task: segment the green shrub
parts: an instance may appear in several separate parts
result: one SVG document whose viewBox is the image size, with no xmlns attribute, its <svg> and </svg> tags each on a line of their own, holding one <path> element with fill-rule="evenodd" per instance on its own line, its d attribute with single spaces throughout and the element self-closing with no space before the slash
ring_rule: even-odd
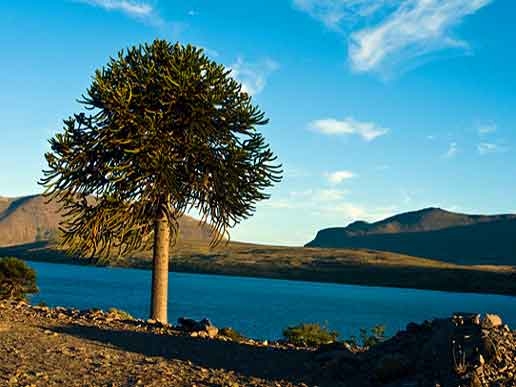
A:
<svg viewBox="0 0 516 387">
<path fill-rule="evenodd" d="M 26 300 L 27 294 L 37 293 L 38 289 L 36 285 L 36 272 L 23 261 L 16 258 L 8 257 L 6 258 L 0 258 L 0 299 Z"/>
<path fill-rule="evenodd" d="M 363 328 L 360 331 L 360 335 L 362 342 L 362 347 L 371 347 L 377 344 L 385 339 L 385 326 L 381 325 L 377 325 L 370 329 L 370 333 L 368 334 L 367 330 Z"/>
<path fill-rule="evenodd" d="M 299 325 L 286 328 L 283 332 L 283 335 L 288 342 L 298 346 L 318 346 L 324 344 L 328 344 L 336 341 L 339 333 L 335 331 L 330 331 L 324 326 L 314 323 L 305 323 Z"/>
<path fill-rule="evenodd" d="M 368 330 L 364 328 L 360 328 L 360 340 L 355 336 L 351 336 L 350 339 L 346 340 L 347 343 L 357 348 L 369 348 L 385 340 L 385 325 L 376 325 L 368 331 Z"/>
<path fill-rule="evenodd" d="M 241 341 L 245 339 L 245 337 L 237 331 L 234 329 L 230 327 L 224 327 L 226 328 L 222 328 L 219 332 L 219 335 L 221 335 L 230 339 L 233 341 Z"/>
</svg>

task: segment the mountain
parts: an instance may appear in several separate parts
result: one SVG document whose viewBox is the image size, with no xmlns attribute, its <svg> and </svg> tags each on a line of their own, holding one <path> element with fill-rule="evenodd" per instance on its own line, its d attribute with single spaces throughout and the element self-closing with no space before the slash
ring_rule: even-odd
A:
<svg viewBox="0 0 516 387">
<path fill-rule="evenodd" d="M 59 213 L 59 206 L 54 202 L 47 203 L 47 199 L 40 195 L 28 196 L 13 198 L 0 197 L 0 247 L 18 245 L 48 240 L 52 238 L 56 233 L 58 229 L 58 225 L 62 217 Z M 208 241 L 210 229 L 208 225 L 203 226 L 199 224 L 198 220 L 188 216 L 184 216 L 180 221 L 180 240 L 185 241 Z"/>
<path fill-rule="evenodd" d="M 346 248 L 365 248 L 398 253 L 441 260 L 452 263 L 467 264 L 483 264 L 516 265 L 516 214 L 492 215 L 471 215 L 455 213 L 437 208 L 427 208 L 420 210 L 401 214 L 373 223 L 359 221 L 352 223 L 346 227 L 341 227 L 324 229 L 318 232 L 315 239 L 305 246 L 309 247 Z"/>
</svg>

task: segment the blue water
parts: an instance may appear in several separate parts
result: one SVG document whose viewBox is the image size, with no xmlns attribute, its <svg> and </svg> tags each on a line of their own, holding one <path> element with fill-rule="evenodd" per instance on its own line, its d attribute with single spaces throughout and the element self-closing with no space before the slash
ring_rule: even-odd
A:
<svg viewBox="0 0 516 387">
<path fill-rule="evenodd" d="M 374 287 L 212 275 L 170 273 L 169 284 L 169 322 L 175 322 L 180 315 L 198 319 L 208 317 L 218 327 L 231 326 L 247 336 L 264 339 L 279 338 L 284 327 L 302 322 L 317 322 L 339 331 L 344 338 L 357 333 L 360 327 L 371 327 L 377 324 L 386 324 L 388 334 L 393 334 L 411 321 L 419 322 L 436 317 L 445 317 L 456 311 L 499 313 L 509 325 L 516 328 L 516 297 L 476 294 L 468 294 L 406 289 Z M 44 301 L 50 306 L 65 306 L 83 309 L 97 307 L 105 310 L 111 307 L 122 309 L 139 318 L 147 318 L 149 307 L 151 272 L 142 270 L 80 266 L 29 262 L 37 272 L 40 293 L 32 298 L 33 303 Z"/>
</svg>

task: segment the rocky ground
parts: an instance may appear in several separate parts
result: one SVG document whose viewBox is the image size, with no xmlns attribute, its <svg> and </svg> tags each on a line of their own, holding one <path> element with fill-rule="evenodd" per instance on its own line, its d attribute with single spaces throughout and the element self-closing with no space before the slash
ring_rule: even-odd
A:
<svg viewBox="0 0 516 387">
<path fill-rule="evenodd" d="M 124 386 L 225 387 L 253 386 L 268 387 L 304 387 L 302 368 L 311 356 L 310 352 L 291 348 L 277 344 L 249 341 L 240 343 L 221 336 L 211 340 L 204 332 L 188 332 L 169 326 L 138 320 L 128 320 L 118 314 L 92 310 L 84 311 L 61 308 L 52 309 L 24 304 L 0 303 L 0 387 L 87 386 L 120 387 Z"/>
<path fill-rule="evenodd" d="M 328 344 L 318 349 L 299 348 L 280 342 L 261 342 L 233 336 L 212 326 L 207 320 L 199 322 L 185 319 L 176 327 L 149 321 L 135 320 L 117 311 L 109 312 L 33 306 L 22 303 L 2 302 L 0 306 L 0 386 L 12 387 L 45 386 L 106 386 L 242 387 L 246 386 L 277 387 L 371 387 L 375 386 L 404 387 L 516 387 L 516 335 L 498 316 L 456 315 L 452 318 L 427 321 L 421 324 L 412 323 L 392 338 L 369 349 L 361 348 L 345 343 Z"/>
<path fill-rule="evenodd" d="M 480 315 L 470 314 L 456 314 L 451 318 L 426 321 L 422 324 L 410 323 L 405 330 L 388 340 L 378 344 L 368 350 L 358 351 L 346 344 L 333 344 L 320 349 L 313 358 L 319 362 L 318 379 L 323 384 L 339 383 L 338 386 L 356 386 L 371 387 L 375 386 L 436 387 L 516 387 L 516 334 L 496 315 L 486 315 L 481 319 Z"/>
</svg>

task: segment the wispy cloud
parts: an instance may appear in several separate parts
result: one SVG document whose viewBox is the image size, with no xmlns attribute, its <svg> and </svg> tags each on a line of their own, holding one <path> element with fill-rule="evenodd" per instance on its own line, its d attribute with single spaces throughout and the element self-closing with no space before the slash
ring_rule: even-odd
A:
<svg viewBox="0 0 516 387">
<path fill-rule="evenodd" d="M 448 149 L 444 155 L 442 156 L 445 158 L 452 158 L 456 156 L 459 150 L 456 142 L 451 142 L 448 147 Z"/>
<path fill-rule="evenodd" d="M 262 92 L 267 83 L 267 79 L 270 75 L 270 74 L 279 69 L 279 64 L 275 61 L 271 59 L 266 59 L 256 63 L 246 62 L 243 58 L 239 57 L 236 62 L 229 66 L 232 72 L 232 76 L 240 81 L 242 85 L 242 91 L 243 91 L 251 95 L 256 95 Z"/>
<path fill-rule="evenodd" d="M 322 206 L 332 203 L 342 201 L 348 193 L 348 190 L 344 190 L 329 188 L 331 189 L 310 189 L 302 191 L 293 191 L 289 193 L 287 197 L 279 198 L 275 198 L 263 202 L 263 206 L 280 209 L 300 209 L 317 210 Z"/>
<path fill-rule="evenodd" d="M 339 184 L 346 180 L 353 178 L 355 175 L 353 172 L 345 170 L 340 170 L 338 171 L 330 172 L 326 172 L 324 175 L 327 179 L 329 183 L 334 185 Z"/>
<path fill-rule="evenodd" d="M 468 50 L 469 46 L 467 42 L 453 37 L 452 28 L 456 25 L 466 16 L 472 14 L 489 3 L 490 0 L 411 0 L 402 2 L 398 9 L 387 18 L 376 26 L 356 31 L 350 36 L 349 57 L 352 68 L 357 72 L 380 71 L 388 71 L 394 66 L 411 59 L 417 58 L 429 53 L 448 48 Z"/>
<path fill-rule="evenodd" d="M 381 127 L 373 122 L 361 122 L 349 117 L 340 121 L 333 118 L 323 119 L 317 120 L 310 123 L 310 127 L 314 130 L 323 134 L 330 135 L 348 135 L 357 134 L 367 141 L 371 141 L 378 137 L 388 133 L 389 129 Z"/>
<path fill-rule="evenodd" d="M 509 149 L 507 147 L 496 143 L 480 142 L 477 146 L 478 153 L 481 155 L 485 155 L 495 153 L 500 153 L 505 152 Z"/>
<path fill-rule="evenodd" d="M 309 14 L 321 22 L 327 27 L 344 35 L 348 43 L 348 57 L 351 68 L 357 72 L 376 72 L 387 78 L 407 68 L 421 63 L 423 58 L 432 53 L 449 49 L 465 53 L 471 53 L 469 44 L 455 36 L 454 29 L 466 16 L 474 14 L 493 0 L 326 0 L 293 0 L 294 7 Z"/>
<path fill-rule="evenodd" d="M 159 14 L 152 5 L 144 1 L 124 0 L 76 0 L 79 2 L 102 8 L 108 11 L 116 11 L 124 13 L 128 16 L 144 22 L 155 24 L 162 24 L 163 22 Z"/>
<path fill-rule="evenodd" d="M 400 193 L 401 193 L 402 200 L 405 205 L 410 204 L 413 200 L 413 196 L 411 192 L 404 190 L 406 189 L 401 189 Z"/>
<path fill-rule="evenodd" d="M 332 219 L 336 220 L 343 225 L 349 222 L 357 220 L 363 220 L 370 221 L 379 220 L 390 216 L 398 210 L 396 206 L 384 207 L 365 206 L 361 203 L 357 203 L 347 197 L 350 191 L 332 188 L 324 189 L 309 189 L 302 191 L 292 191 L 286 196 L 265 201 L 261 205 L 273 209 L 303 211 L 311 213 L 318 216 L 322 216 L 327 220 Z"/>
<path fill-rule="evenodd" d="M 394 206 L 386 207 L 371 207 L 360 204 L 346 201 L 328 206 L 323 206 L 318 212 L 319 214 L 332 217 L 338 217 L 339 221 L 342 225 L 354 221 L 361 220 L 371 222 L 380 220 L 391 216 L 398 211 L 398 208 Z"/>
<path fill-rule="evenodd" d="M 483 124 L 479 125 L 477 130 L 479 135 L 484 135 L 491 134 L 497 131 L 497 127 L 496 124 L 492 123 L 488 123 L 490 124 Z"/>
<path fill-rule="evenodd" d="M 358 18 L 371 16 L 383 7 L 399 3 L 399 0 L 293 0 L 294 7 L 302 11 L 307 13 L 314 18 L 320 21 L 330 29 L 340 30 L 342 22 L 352 23 L 356 22 Z"/>
</svg>

